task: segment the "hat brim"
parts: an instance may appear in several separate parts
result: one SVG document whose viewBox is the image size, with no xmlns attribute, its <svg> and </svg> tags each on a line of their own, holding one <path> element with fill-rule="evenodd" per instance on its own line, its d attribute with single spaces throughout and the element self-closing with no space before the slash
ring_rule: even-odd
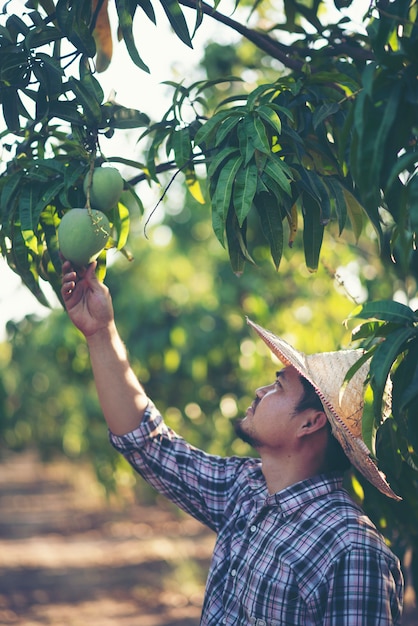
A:
<svg viewBox="0 0 418 626">
<path fill-rule="evenodd" d="M 370 452 L 363 440 L 358 436 L 354 436 L 340 415 L 338 408 L 329 398 L 309 367 L 307 356 L 294 348 L 285 341 L 247 318 L 247 323 L 254 329 L 271 351 L 284 365 L 294 367 L 314 388 L 321 400 L 327 417 L 331 425 L 333 434 L 339 442 L 351 463 L 360 471 L 362 475 L 380 491 L 387 496 L 398 501 L 402 499 L 391 488 L 387 482 L 384 474 L 379 469 L 371 457 Z M 357 357 L 360 358 L 361 352 Z"/>
</svg>

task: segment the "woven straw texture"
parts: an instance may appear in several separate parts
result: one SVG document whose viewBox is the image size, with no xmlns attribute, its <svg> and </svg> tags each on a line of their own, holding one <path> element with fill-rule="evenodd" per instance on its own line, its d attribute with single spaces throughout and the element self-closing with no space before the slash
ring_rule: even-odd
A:
<svg viewBox="0 0 418 626">
<path fill-rule="evenodd" d="M 389 497 L 397 500 L 401 499 L 391 488 L 387 482 L 385 476 L 379 469 L 371 457 L 370 452 L 362 439 L 362 418 L 364 403 L 364 387 L 370 364 L 365 363 L 361 366 L 347 384 L 344 383 L 347 372 L 359 359 L 364 353 L 360 350 L 343 350 L 336 352 L 327 352 L 307 355 L 295 349 L 286 342 L 267 330 L 247 319 L 248 324 L 253 328 L 271 350 L 284 365 L 291 365 L 305 378 L 313 385 L 322 402 L 334 435 L 340 443 L 345 453 L 355 467 L 380 491 Z"/>
</svg>

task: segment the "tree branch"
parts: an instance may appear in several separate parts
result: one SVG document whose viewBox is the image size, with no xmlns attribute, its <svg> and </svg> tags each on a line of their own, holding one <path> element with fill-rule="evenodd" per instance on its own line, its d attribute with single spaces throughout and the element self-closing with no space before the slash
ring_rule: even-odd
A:
<svg viewBox="0 0 418 626">
<path fill-rule="evenodd" d="M 305 62 L 291 57 L 288 54 L 293 53 L 293 49 L 275 40 L 268 35 L 248 28 L 242 24 L 231 18 L 220 13 L 204 2 L 198 3 L 202 11 L 217 21 L 224 24 L 239 33 L 273 58 L 280 60 L 286 67 L 300 72 Z M 197 8 L 197 0 L 179 0 L 179 4 L 193 9 Z"/>
<path fill-rule="evenodd" d="M 299 58 L 295 58 L 295 50 L 292 45 L 286 45 L 272 38 L 271 36 L 249 28 L 227 16 L 219 12 L 204 2 L 199 2 L 199 7 L 204 13 L 219 22 L 231 28 L 253 43 L 261 50 L 265 52 L 288 68 L 295 71 L 302 71 L 304 65 L 306 61 L 300 58 L 313 55 L 316 51 L 306 47 L 302 48 L 298 48 L 297 55 Z M 328 56 L 335 56 L 346 55 L 355 60 L 361 61 L 370 60 L 374 58 L 373 52 L 357 45 L 352 47 L 346 38 L 342 43 L 333 42 L 325 49 L 321 51 Z M 198 0 L 179 0 L 179 4 L 197 10 L 197 4 Z"/>
</svg>

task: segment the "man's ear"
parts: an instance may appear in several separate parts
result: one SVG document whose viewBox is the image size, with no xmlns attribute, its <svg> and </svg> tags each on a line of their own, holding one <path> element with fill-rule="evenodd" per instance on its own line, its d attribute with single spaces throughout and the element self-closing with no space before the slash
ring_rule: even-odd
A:
<svg viewBox="0 0 418 626">
<path fill-rule="evenodd" d="M 320 430 L 326 426 L 327 422 L 327 417 L 324 411 L 320 411 L 313 409 L 308 409 L 304 411 L 303 417 L 298 433 L 298 437 L 302 437 L 306 435 L 312 434 Z"/>
</svg>

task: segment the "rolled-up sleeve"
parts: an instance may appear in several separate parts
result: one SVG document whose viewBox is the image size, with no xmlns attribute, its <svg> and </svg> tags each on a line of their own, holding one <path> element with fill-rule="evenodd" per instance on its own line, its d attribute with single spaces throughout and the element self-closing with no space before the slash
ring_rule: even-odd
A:
<svg viewBox="0 0 418 626">
<path fill-rule="evenodd" d="M 112 444 L 144 479 L 157 490 L 194 517 L 216 531 L 222 522 L 229 491 L 235 483 L 237 474 L 246 461 L 242 458 L 234 457 L 226 458 L 208 454 L 192 446 L 165 424 L 164 419 L 150 400 L 143 419 L 138 428 L 120 437 L 110 432 L 110 440 Z"/>
</svg>

